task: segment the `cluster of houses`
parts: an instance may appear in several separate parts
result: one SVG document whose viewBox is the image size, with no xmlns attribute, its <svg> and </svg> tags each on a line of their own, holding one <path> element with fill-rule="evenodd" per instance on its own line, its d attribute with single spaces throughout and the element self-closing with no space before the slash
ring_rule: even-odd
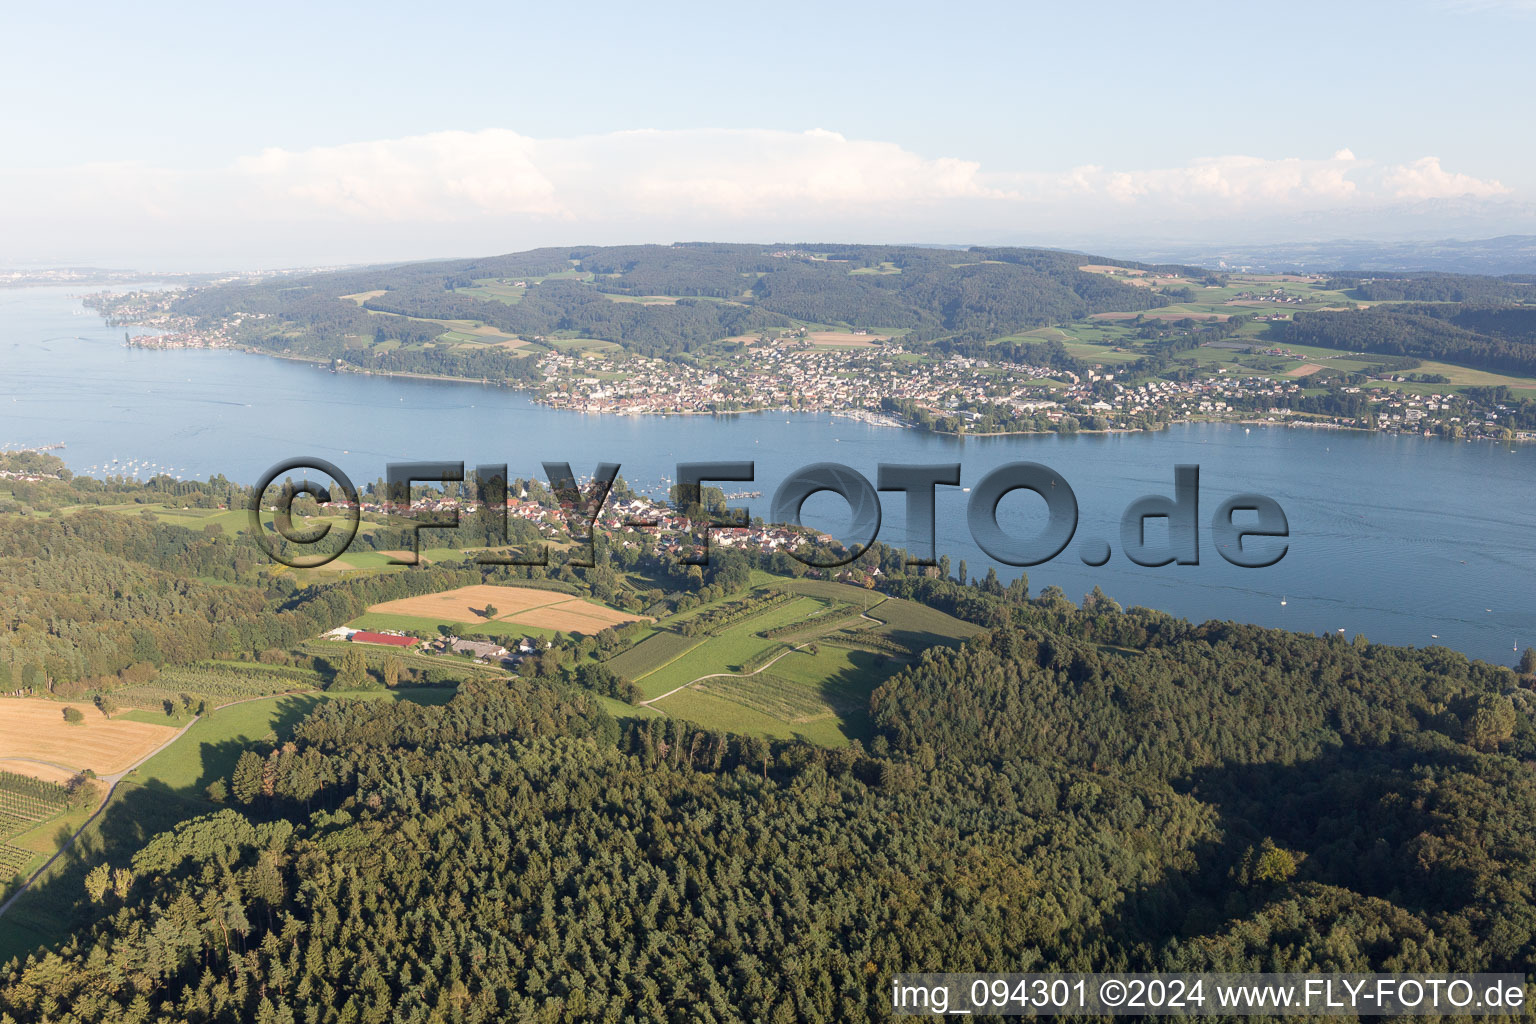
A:
<svg viewBox="0 0 1536 1024">
<path fill-rule="evenodd" d="M 170 312 L 170 304 L 176 293 L 169 291 L 141 291 L 125 294 L 106 292 L 88 296 L 82 300 L 86 306 L 95 308 L 112 324 L 131 324 L 154 329 L 157 333 L 128 336 L 125 332 L 125 346 L 152 349 L 188 349 L 234 347 L 236 335 L 244 323 L 270 318 L 270 313 L 237 313 L 214 325 L 198 326 L 194 318 Z"/>
<path fill-rule="evenodd" d="M 642 530 L 656 534 L 658 552 L 675 553 L 692 545 L 695 525 L 669 504 L 638 495 L 631 498 L 611 501 L 605 505 L 597 520 L 597 526 L 613 532 Z M 831 536 L 777 526 L 755 525 L 748 528 L 736 529 L 718 529 L 711 532 L 710 544 L 722 547 L 753 549 L 768 552 L 789 551 L 809 537 L 824 543 L 832 543 Z"/>
<path fill-rule="evenodd" d="M 1214 415 L 1233 411 L 1232 397 L 1299 395 L 1302 385 L 1258 376 L 1242 378 L 1219 376 L 1189 381 L 1155 380 L 1133 388 L 1115 382 L 1115 373 L 1096 370 L 1080 374 L 1048 367 L 966 357 L 910 362 L 895 359 L 899 345 L 876 350 L 800 350 L 788 348 L 753 349 L 751 356 L 734 367 L 702 367 L 637 358 L 558 354 L 548 357 L 547 375 L 564 382 L 542 396 L 550 405 L 592 412 L 651 413 L 700 413 L 735 408 L 766 408 L 812 410 L 880 410 L 893 401 L 972 424 L 984 417 L 980 410 L 992 405 L 1011 408 L 1015 415 L 1042 416 L 1054 424 L 1069 416 L 1134 416 L 1160 412 L 1172 415 Z"/>
<path fill-rule="evenodd" d="M 1303 388 L 1298 382 L 1280 382 L 1261 376 L 1231 379 L 1209 378 L 1190 381 L 1155 380 L 1133 387 L 1116 386 L 1117 408 L 1125 414 L 1133 416 L 1160 410 L 1168 410 L 1177 414 L 1198 414 L 1207 415 L 1231 411 L 1234 399 L 1264 396 L 1273 401 L 1289 396 L 1301 395 Z"/>
<path fill-rule="evenodd" d="M 559 524 L 549 518 L 556 512 L 553 508 L 528 499 L 525 491 L 520 496 L 509 496 L 505 503 L 509 518 L 518 518 L 535 524 L 544 536 L 554 538 L 560 534 Z M 410 507 L 411 513 L 456 512 L 471 514 L 479 510 L 478 502 L 461 500 L 445 494 L 429 494 L 412 500 Z M 360 508 L 362 512 L 380 515 L 401 514 L 399 506 L 379 500 L 375 496 L 362 499 Z M 318 504 L 323 511 L 339 514 L 352 511 L 353 505 L 345 501 L 332 501 Z"/>
<path fill-rule="evenodd" d="M 1288 293 L 1284 288 L 1276 288 L 1266 292 L 1250 291 L 1240 292 L 1229 300 L 1229 304 L 1269 303 L 1275 304 L 1300 305 L 1314 300 L 1296 294 Z"/>
<path fill-rule="evenodd" d="M 337 641 L 414 650 L 421 654 L 442 655 L 456 654 L 487 664 L 496 664 L 510 668 L 523 659 L 549 646 L 549 642 L 530 637 L 521 638 L 510 647 L 497 642 L 466 639 L 451 635 L 425 641 L 396 630 L 368 631 L 342 626 L 329 631 L 323 636 Z"/>
<path fill-rule="evenodd" d="M 645 532 L 655 535 L 659 552 L 674 554 L 691 546 L 699 528 L 672 506 L 656 499 L 636 495 L 621 499 L 609 498 L 596 519 L 596 526 L 612 533 Z M 831 536 L 788 527 L 755 525 L 740 529 L 717 529 L 712 531 L 710 543 L 724 547 L 746 548 L 770 552 L 791 550 L 808 538 L 825 544 L 833 541 Z M 506 498 L 507 515 L 536 523 L 543 535 L 554 539 L 569 530 L 568 514 L 555 507 L 520 496 Z M 480 507 L 477 503 L 446 496 L 435 496 L 412 501 L 411 512 L 459 512 L 472 515 Z M 363 501 L 362 512 L 399 514 L 399 510 L 376 501 Z M 321 503 L 322 510 L 337 513 L 348 510 L 347 502 Z M 626 548 L 635 542 L 626 540 L 621 542 Z M 362 642 L 382 642 L 366 638 Z"/>
<path fill-rule="evenodd" d="M 1301 385 L 1254 376 L 1240 380 L 1222 374 L 1193 382 L 1153 381 L 1136 388 L 1104 388 L 1115 376 L 1101 371 L 1078 375 L 1048 367 L 959 357 L 914 359 L 899 340 L 872 347 L 860 336 L 855 347 L 828 348 L 815 345 L 803 328 L 773 338 L 751 339 L 743 357 L 710 367 L 603 351 L 552 351 L 541 357 L 540 401 L 553 406 L 591 412 L 687 414 L 766 409 L 825 411 L 854 416 L 880 417 L 892 403 L 958 419 L 962 430 L 984 418 L 987 406 L 1059 423 L 1068 417 L 1103 415 L 1116 425 L 1151 413 L 1163 418 L 1219 415 L 1235 411 L 1231 397 L 1294 394 Z M 153 327 L 160 333 L 127 339 L 128 344 L 159 349 L 232 346 L 245 324 L 270 318 L 268 313 L 237 313 L 212 326 L 170 313 L 171 291 L 87 295 L 85 301 L 115 322 Z M 1467 410 L 1466 417 L 1444 415 L 1453 396 L 1372 396 L 1372 401 L 1385 406 L 1376 424 L 1421 429 L 1428 423 L 1478 436 L 1529 438 L 1530 431 L 1506 430 L 1508 409 Z M 1242 291 L 1229 300 L 1233 305 L 1287 309 L 1258 315 L 1265 320 L 1287 319 L 1291 308 L 1307 304 L 1309 297 L 1276 287 Z M 538 523 L 545 536 L 556 537 L 560 525 L 544 520 L 549 511 L 535 503 L 508 503 L 509 513 Z M 790 259 L 821 259 L 801 250 L 783 250 L 772 255 Z M 425 512 L 452 506 L 429 499 L 412 506 Z M 379 503 L 366 503 L 365 512 L 388 511 Z M 1278 401 L 1271 417 L 1286 416 Z"/>
<path fill-rule="evenodd" d="M 730 365 L 705 367 L 645 358 L 559 353 L 547 355 L 541 368 L 548 380 L 560 382 L 545 389 L 539 400 L 553 406 L 589 412 L 632 413 L 703 413 L 747 409 L 775 409 L 811 411 L 880 410 L 885 400 L 914 402 L 921 405 L 994 398 L 1060 373 L 1051 368 L 956 357 L 940 360 L 907 361 L 899 358 L 901 347 L 835 349 L 776 343 L 752 348 L 748 357 Z"/>
</svg>

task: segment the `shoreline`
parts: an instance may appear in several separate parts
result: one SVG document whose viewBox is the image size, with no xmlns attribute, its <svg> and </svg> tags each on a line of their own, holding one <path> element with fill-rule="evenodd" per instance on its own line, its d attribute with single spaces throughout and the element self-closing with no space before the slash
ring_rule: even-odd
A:
<svg viewBox="0 0 1536 1024">
<path fill-rule="evenodd" d="M 525 393 L 533 403 L 558 411 L 587 415 L 642 416 L 703 416 L 722 417 L 770 413 L 805 414 L 824 414 L 886 428 L 908 430 L 945 437 L 963 438 L 1019 437 L 1082 434 L 1096 435 L 1158 433 L 1176 424 L 1221 423 L 1248 426 L 1282 426 L 1288 428 L 1325 429 L 1355 432 L 1436 437 L 1445 440 L 1476 440 L 1513 444 L 1536 444 L 1536 437 L 1499 438 L 1485 435 L 1469 437 L 1445 437 L 1439 433 L 1325 422 L 1294 416 L 1279 420 L 1242 418 L 1183 417 L 1169 420 L 1153 428 L 1113 427 L 1102 429 L 1080 428 L 1067 434 L 1053 430 L 1009 430 L 984 432 L 944 431 L 904 422 L 888 414 L 862 409 L 853 410 L 825 408 L 794 409 L 783 406 L 760 406 L 728 410 L 679 409 L 657 410 L 594 409 L 562 405 L 548 400 L 540 387 L 506 380 L 462 377 L 406 371 L 373 370 L 354 366 L 341 360 L 339 367 L 326 365 L 336 360 L 277 352 L 247 344 L 236 343 L 174 346 L 138 345 L 131 341 L 124 344 L 156 351 L 225 350 L 307 364 L 329 372 L 446 383 L 475 385 Z M 111 326 L 132 326 L 102 317 Z"/>
</svg>

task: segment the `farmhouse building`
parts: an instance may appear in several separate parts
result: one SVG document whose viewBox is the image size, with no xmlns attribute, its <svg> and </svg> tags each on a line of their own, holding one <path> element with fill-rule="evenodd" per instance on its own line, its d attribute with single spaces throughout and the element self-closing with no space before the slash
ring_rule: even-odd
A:
<svg viewBox="0 0 1536 1024">
<path fill-rule="evenodd" d="M 499 659 L 507 656 L 508 652 L 505 647 L 491 642 L 464 640 L 455 638 L 452 642 L 452 649 L 455 653 L 468 654 L 478 659 L 489 660 Z"/>
</svg>

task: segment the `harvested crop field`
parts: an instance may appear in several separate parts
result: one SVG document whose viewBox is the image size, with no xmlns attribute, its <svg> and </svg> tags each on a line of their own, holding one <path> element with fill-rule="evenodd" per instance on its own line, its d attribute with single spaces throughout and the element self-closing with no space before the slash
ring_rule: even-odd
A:
<svg viewBox="0 0 1536 1024">
<path fill-rule="evenodd" d="M 1292 377 L 1305 377 L 1325 368 L 1318 364 L 1307 363 L 1286 372 L 1285 376 Z"/>
<path fill-rule="evenodd" d="M 819 346 L 842 347 L 869 347 L 878 342 L 888 340 L 889 336 L 868 334 L 860 335 L 849 333 L 833 331 L 814 331 L 809 333 L 808 338 L 812 343 Z"/>
<path fill-rule="evenodd" d="M 1172 312 L 1148 311 L 1142 313 L 1132 312 L 1105 312 L 1089 314 L 1092 320 L 1135 320 L 1139 315 L 1148 320 L 1175 321 L 1184 319 L 1224 321 L 1230 319 L 1230 315 L 1213 313 L 1176 311 Z"/>
<path fill-rule="evenodd" d="M 635 620 L 639 617 L 580 600 L 572 600 L 561 604 L 531 609 L 512 617 L 501 618 L 532 626 L 569 632 L 575 631 L 590 635 L 612 626 Z"/>
<path fill-rule="evenodd" d="M 561 591 L 531 588 L 482 584 L 431 595 L 393 600 L 369 607 L 369 612 L 416 617 L 448 624 L 472 625 L 490 620 L 589 635 L 615 625 L 645 619 Z M 496 609 L 490 616 L 485 615 L 486 608 Z"/>
<path fill-rule="evenodd" d="M 1102 274 L 1126 275 L 1134 277 L 1145 275 L 1146 271 L 1139 269 L 1107 265 L 1089 264 L 1078 266 L 1079 271 Z"/>
<path fill-rule="evenodd" d="M 69 704 L 39 699 L 0 700 L 0 758 L 30 758 L 80 770 L 92 769 L 99 775 L 111 775 L 121 772 L 171 738 L 177 732 L 174 727 L 124 720 L 109 720 L 93 705 L 86 703 Z M 56 780 L 56 772 L 46 776 L 35 772 L 23 761 L 6 760 L 6 770 Z M 64 707 L 74 707 L 84 715 L 84 723 L 68 724 L 63 718 Z"/>
</svg>

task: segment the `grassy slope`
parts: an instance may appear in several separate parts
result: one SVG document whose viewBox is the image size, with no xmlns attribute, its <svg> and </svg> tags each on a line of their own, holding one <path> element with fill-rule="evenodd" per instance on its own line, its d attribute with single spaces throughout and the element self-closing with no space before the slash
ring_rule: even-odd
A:
<svg viewBox="0 0 1536 1024">
<path fill-rule="evenodd" d="M 725 628 L 679 658 L 644 676 L 635 680 L 647 698 L 655 697 L 706 674 L 737 671 L 741 665 L 764 650 L 777 645 L 780 641 L 758 637 L 758 632 L 802 620 L 825 608 L 826 602 L 813 598 L 801 597 Z"/>
<path fill-rule="evenodd" d="M 886 653 L 858 649 L 860 630 L 895 640 L 914 652 L 976 633 L 977 627 L 932 609 L 845 584 L 811 580 L 776 582 L 801 598 L 734 625 L 704 640 L 660 632 L 608 662 L 612 669 L 635 680 L 648 699 L 675 691 L 656 701 L 653 707 L 711 728 L 838 746 L 871 736 L 867 708 L 869 694 L 905 662 Z M 758 632 L 809 619 L 834 607 L 853 604 L 870 618 L 845 619 L 833 612 L 834 623 L 821 635 L 813 630 L 784 640 L 759 637 Z M 682 690 L 675 689 L 708 675 L 736 673 L 744 662 L 773 647 L 785 647 L 783 655 L 755 674 L 709 678 Z"/>
<path fill-rule="evenodd" d="M 255 741 L 281 741 L 317 704 L 330 699 L 405 699 L 425 703 L 444 703 L 454 695 L 451 688 L 401 688 L 396 690 L 353 694 L 303 694 L 280 696 L 222 708 L 196 723 L 177 743 L 154 757 L 137 771 L 134 781 L 146 787 L 179 791 L 184 796 L 201 797 L 210 781 L 229 776 L 242 750 Z"/>
<path fill-rule="evenodd" d="M 217 807 L 206 799 L 203 791 L 213 778 L 229 773 L 245 744 L 268 737 L 281 741 L 318 702 L 335 699 L 401 699 L 440 704 L 452 698 L 452 689 L 403 688 L 398 690 L 352 694 L 313 694 L 276 696 L 222 709 L 195 724 L 177 743 L 154 757 L 120 785 L 105 810 L 37 884 L 0 922 L 0 963 L 54 940 L 77 922 L 84 875 L 99 862 L 123 867 L 151 836 Z M 30 848 L 40 849 L 39 864 L 79 826 L 82 813 L 69 818 L 55 818 L 25 834 Z"/>
<path fill-rule="evenodd" d="M 767 669 L 749 677 L 708 679 L 696 688 L 680 692 L 660 703 L 669 713 L 735 732 L 756 733 L 783 738 L 801 738 L 824 745 L 840 746 L 855 738 L 867 741 L 873 735 L 868 716 L 868 695 L 905 662 L 880 653 L 819 644 L 788 652 Z"/>
</svg>

